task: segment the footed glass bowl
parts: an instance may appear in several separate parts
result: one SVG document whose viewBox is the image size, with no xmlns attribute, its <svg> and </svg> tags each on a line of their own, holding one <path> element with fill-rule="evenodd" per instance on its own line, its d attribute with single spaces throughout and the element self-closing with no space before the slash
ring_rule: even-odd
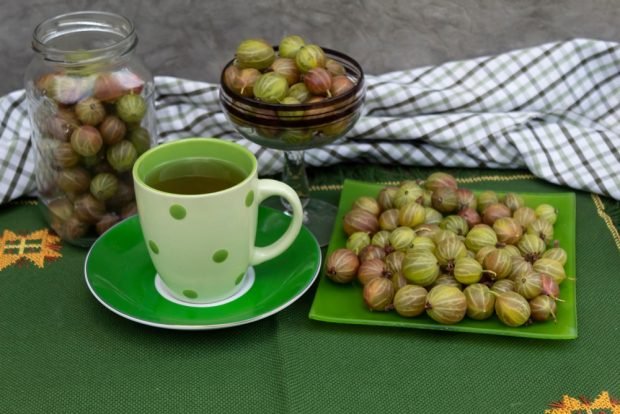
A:
<svg viewBox="0 0 620 414">
<path fill-rule="evenodd" d="M 223 69 L 220 84 L 220 100 L 221 106 L 228 119 L 239 133 L 247 139 L 265 147 L 282 150 L 285 158 L 283 180 L 296 190 L 304 206 L 305 220 L 304 224 L 310 229 L 322 247 L 328 243 L 337 209 L 334 205 L 318 200 L 309 198 L 309 189 L 303 154 L 304 150 L 325 145 L 345 136 L 361 116 L 366 90 L 363 70 L 357 61 L 343 53 L 323 47 L 327 59 L 333 59 L 344 67 L 346 76 L 352 81 L 353 86 L 341 95 L 324 98 L 317 102 L 311 100 L 298 104 L 267 103 L 253 98 L 240 95 L 226 85 L 224 74 L 227 68 L 235 64 L 235 59 L 229 61 Z"/>
</svg>

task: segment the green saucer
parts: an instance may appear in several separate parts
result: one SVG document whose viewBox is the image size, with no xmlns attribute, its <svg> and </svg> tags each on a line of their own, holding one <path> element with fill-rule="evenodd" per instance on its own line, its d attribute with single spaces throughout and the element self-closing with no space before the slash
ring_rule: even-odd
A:
<svg viewBox="0 0 620 414">
<path fill-rule="evenodd" d="M 156 271 L 151 262 L 145 245 L 137 216 L 133 216 L 117 224 L 100 237 L 92 246 L 85 260 L 85 279 L 90 290 L 97 300 L 114 313 L 136 322 L 157 327 L 182 330 L 202 330 L 223 328 L 245 324 L 265 318 L 285 308 L 302 296 L 315 280 L 321 265 L 321 254 L 319 246 L 313 235 L 303 226 L 295 242 L 281 256 L 254 267 L 255 281 L 246 293 L 233 301 L 215 307 L 191 307 L 171 302 L 160 295 L 155 285 Z M 281 212 L 262 206 L 259 211 L 256 245 L 264 246 L 276 240 L 287 228 L 290 218 Z"/>
</svg>

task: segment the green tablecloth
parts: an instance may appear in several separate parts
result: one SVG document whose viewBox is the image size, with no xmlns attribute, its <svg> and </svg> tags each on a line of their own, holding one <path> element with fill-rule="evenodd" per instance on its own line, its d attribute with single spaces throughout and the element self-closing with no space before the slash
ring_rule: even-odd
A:
<svg viewBox="0 0 620 414">
<path fill-rule="evenodd" d="M 587 412 L 585 408 L 600 408 L 592 412 L 620 412 L 620 365 L 620 294 L 620 239 L 600 197 L 577 192 L 577 289 L 579 338 L 572 341 L 551 341 L 430 331 L 331 324 L 307 319 L 314 294 L 314 287 L 290 307 L 270 317 L 251 324 L 217 331 L 188 332 L 165 330 L 140 325 L 113 314 L 97 302 L 86 287 L 82 271 L 86 251 L 66 244 L 48 252 L 49 259 L 37 263 L 37 254 L 17 261 L 0 256 L 0 413 L 165 413 L 250 412 L 255 413 L 422 412 L 504 413 Z M 426 175 L 432 170 L 414 169 L 371 170 L 356 168 L 313 170 L 314 195 L 338 203 L 338 185 L 343 177 L 364 178 L 373 181 Z M 568 191 L 519 172 L 455 170 L 455 175 L 466 179 L 463 185 L 507 191 Z M 0 207 L 0 233 L 5 241 L 13 234 L 24 235 L 47 228 L 34 202 L 25 200 Z"/>
</svg>

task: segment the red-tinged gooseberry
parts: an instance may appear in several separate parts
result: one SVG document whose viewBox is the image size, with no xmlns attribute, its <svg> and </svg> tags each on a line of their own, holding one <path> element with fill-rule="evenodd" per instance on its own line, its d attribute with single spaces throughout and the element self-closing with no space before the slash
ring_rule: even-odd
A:
<svg viewBox="0 0 620 414">
<path fill-rule="evenodd" d="M 328 72 L 324 68 L 318 67 L 310 70 L 304 74 L 303 81 L 306 86 L 310 92 L 315 95 L 326 96 L 324 95 L 330 96 L 331 94 L 330 89 L 332 85 L 332 79 Z"/>
<path fill-rule="evenodd" d="M 108 213 L 103 215 L 95 225 L 95 227 L 97 234 L 101 235 L 111 227 L 120 221 L 120 217 L 115 213 L 111 212 L 113 213 Z"/>
<path fill-rule="evenodd" d="M 102 148 L 103 140 L 99 131 L 95 127 L 87 125 L 83 125 L 74 130 L 71 136 L 71 147 L 79 154 L 86 157 L 95 155 Z"/>
<path fill-rule="evenodd" d="M 536 321 L 542 322 L 553 319 L 555 322 L 556 318 L 556 311 L 557 307 L 556 300 L 546 295 L 540 295 L 530 300 L 529 303 L 531 311 L 531 318 Z"/>
<path fill-rule="evenodd" d="M 343 248 L 334 251 L 329 255 L 326 261 L 326 274 L 328 278 L 337 283 L 349 283 L 355 279 L 360 263 L 356 254 L 350 250 Z"/>
<path fill-rule="evenodd" d="M 424 183 L 425 188 L 429 190 L 434 191 L 440 188 L 446 187 L 452 189 L 456 191 L 458 186 L 457 182 L 454 176 L 450 174 L 443 172 L 435 172 L 428 176 Z"/>
<path fill-rule="evenodd" d="M 387 311 L 393 309 L 393 304 L 392 304 L 395 292 L 391 280 L 384 278 L 377 278 L 370 281 L 364 286 L 363 293 L 363 298 L 366 305 L 371 311 Z"/>
<path fill-rule="evenodd" d="M 110 73 L 105 72 L 98 75 L 94 83 L 93 97 L 101 101 L 110 102 L 115 101 L 125 94 L 127 92 L 117 77 Z"/>
<path fill-rule="evenodd" d="M 360 263 L 357 273 L 357 280 L 363 285 L 368 284 L 372 279 L 379 278 L 383 278 L 391 276 L 391 275 L 384 260 L 377 258 L 373 258 Z"/>
<path fill-rule="evenodd" d="M 105 213 L 105 204 L 101 201 L 97 199 L 91 194 L 82 194 L 75 199 L 74 206 L 74 215 L 82 222 L 91 224 L 98 222 Z"/>
<path fill-rule="evenodd" d="M 300 73 L 294 59 L 280 57 L 276 58 L 269 68 L 272 71 L 280 74 L 284 76 L 287 80 L 289 86 L 296 84 L 300 79 Z"/>
<path fill-rule="evenodd" d="M 515 220 L 511 217 L 499 217 L 492 225 L 493 229 L 497 235 L 498 241 L 501 243 L 509 244 L 513 245 L 519 242 L 523 234 L 523 230 L 520 224 Z"/>
<path fill-rule="evenodd" d="M 108 115 L 101 123 L 98 128 L 102 137 L 104 144 L 108 146 L 113 145 L 121 141 L 124 137 L 127 131 L 126 124 L 121 120 L 117 117 L 113 115 Z"/>
<path fill-rule="evenodd" d="M 57 185 L 62 191 L 68 194 L 77 194 L 82 193 L 88 190 L 90 183 L 90 175 L 84 168 L 78 167 L 72 167 L 60 171 L 57 178 Z"/>
<path fill-rule="evenodd" d="M 512 210 L 505 205 L 501 203 L 494 203 L 487 206 L 482 213 L 482 222 L 488 225 L 492 226 L 498 218 L 507 217 L 512 217 Z"/>
<path fill-rule="evenodd" d="M 448 214 L 456 211 L 458 207 L 458 200 L 456 192 L 456 189 L 448 186 L 443 186 L 437 188 L 433 190 L 432 197 L 432 207 L 438 211 L 444 214 Z"/>
<path fill-rule="evenodd" d="M 55 163 L 60 167 L 65 168 L 72 167 L 78 164 L 80 160 L 80 155 L 74 151 L 72 145 L 67 142 L 60 142 L 59 145 L 53 148 L 53 155 Z"/>
<path fill-rule="evenodd" d="M 372 235 L 379 230 L 379 225 L 377 217 L 365 210 L 359 209 L 351 209 L 344 217 L 343 225 L 345 233 L 349 235 L 359 231 L 367 232 Z"/>
<path fill-rule="evenodd" d="M 329 90 L 331 95 L 333 97 L 342 95 L 354 87 L 354 83 L 346 76 L 341 75 L 332 77 L 331 86 Z"/>
<path fill-rule="evenodd" d="M 334 77 L 346 75 L 346 71 L 343 65 L 339 62 L 335 60 L 330 58 L 326 58 L 325 63 L 325 69 Z"/>
</svg>

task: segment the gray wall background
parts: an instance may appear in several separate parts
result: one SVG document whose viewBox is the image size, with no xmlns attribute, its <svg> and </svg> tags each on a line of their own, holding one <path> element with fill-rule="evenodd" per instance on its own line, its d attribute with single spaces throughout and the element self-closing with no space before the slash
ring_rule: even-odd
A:
<svg viewBox="0 0 620 414">
<path fill-rule="evenodd" d="M 551 41 L 579 37 L 620 41 L 620 1 L 610 0 L 380 0 L 335 1 L 331 0 L 205 0 L 108 0 L 1 0 L 0 8 L 0 95 L 22 87 L 23 72 L 33 53 L 30 48 L 32 31 L 38 22 L 64 12 L 82 10 L 105 10 L 123 14 L 134 20 L 140 40 L 137 51 L 155 75 L 167 75 L 217 83 L 220 68 L 233 54 L 237 44 L 246 37 L 262 37 L 276 44 L 284 34 L 299 34 L 309 41 L 346 52 L 358 59 L 369 74 L 436 64 L 447 61 L 492 54 Z"/>
</svg>

